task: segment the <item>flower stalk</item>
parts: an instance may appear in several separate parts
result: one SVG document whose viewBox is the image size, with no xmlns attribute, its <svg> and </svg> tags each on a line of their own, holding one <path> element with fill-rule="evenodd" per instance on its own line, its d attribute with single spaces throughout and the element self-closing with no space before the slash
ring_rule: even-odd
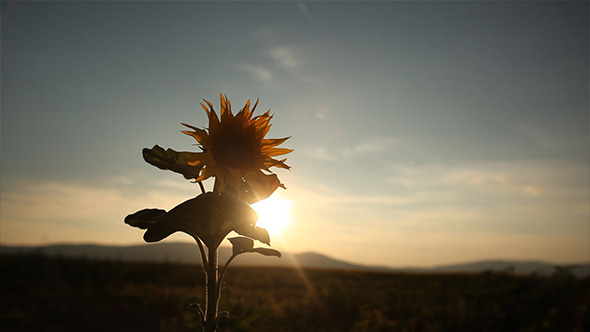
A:
<svg viewBox="0 0 590 332">
<path fill-rule="evenodd" d="M 206 304 L 205 319 L 203 323 L 204 332 L 211 332 L 216 331 L 218 320 L 218 302 L 220 295 L 218 289 L 218 283 L 221 283 L 218 279 L 218 249 L 209 249 L 208 261 L 206 265 Z"/>
<path fill-rule="evenodd" d="M 288 137 L 277 139 L 266 139 L 272 117 L 269 112 L 253 117 L 258 101 L 250 110 L 250 101 L 234 116 L 228 96 L 220 95 L 221 107 L 220 117 L 214 110 L 212 104 L 208 101 L 201 105 L 206 111 L 209 121 L 209 128 L 202 129 L 183 123 L 190 131 L 182 131 L 197 140 L 202 152 L 180 152 L 170 149 L 164 149 L 157 145 L 150 149 L 143 149 L 143 160 L 159 168 L 182 174 L 185 179 L 198 183 L 201 194 L 178 205 L 169 211 L 158 209 L 144 209 L 125 217 L 125 223 L 146 230 L 144 237 L 145 242 L 157 242 L 178 231 L 185 232 L 194 238 L 198 246 L 206 279 L 205 290 L 205 310 L 198 304 L 190 304 L 189 309 L 195 309 L 199 314 L 204 332 L 216 332 L 220 318 L 230 316 L 225 312 L 219 313 L 219 303 L 222 281 L 229 264 L 239 255 L 245 253 L 258 253 L 263 255 L 280 257 L 281 253 L 274 249 L 253 247 L 255 239 L 270 246 L 270 237 L 266 230 L 256 226 L 257 213 L 248 205 L 269 197 L 278 187 L 285 188 L 276 175 L 270 171 L 271 167 L 289 169 L 285 159 L 277 160 L 272 157 L 289 153 L 292 149 L 278 148 Z M 242 236 L 228 239 L 232 245 L 232 255 L 219 272 L 218 250 L 225 237 L 232 231 Z M 202 182 L 211 177 L 215 179 L 212 192 L 207 192 Z"/>
</svg>

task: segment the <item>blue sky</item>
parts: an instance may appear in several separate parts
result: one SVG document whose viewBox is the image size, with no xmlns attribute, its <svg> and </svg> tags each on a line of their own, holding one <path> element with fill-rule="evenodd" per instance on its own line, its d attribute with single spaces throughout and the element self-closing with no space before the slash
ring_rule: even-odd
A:
<svg viewBox="0 0 590 332">
<path fill-rule="evenodd" d="M 204 127 L 208 123 L 199 103 L 205 98 L 219 106 L 219 92 L 227 94 L 237 111 L 248 99 L 260 98 L 259 112 L 269 109 L 275 114 L 270 137 L 293 136 L 284 146 L 296 149 L 287 159 L 293 170 L 276 172 L 288 188 L 274 194 L 288 203 L 290 223 L 283 234 L 271 234 L 274 246 L 291 252 L 314 251 L 361 263 L 397 266 L 432 265 L 488 258 L 539 259 L 560 262 L 590 261 L 588 96 L 588 2 L 94 2 L 2 2 L 0 244 L 87 243 L 140 244 L 142 233 L 123 224 L 123 216 L 145 207 L 169 208 L 199 193 L 198 187 L 178 175 L 156 169 L 142 161 L 141 149 L 155 144 L 180 150 L 194 150 L 193 139 L 181 133 L 181 121 Z M 189 237 L 180 235 L 169 240 L 189 241 Z"/>
</svg>

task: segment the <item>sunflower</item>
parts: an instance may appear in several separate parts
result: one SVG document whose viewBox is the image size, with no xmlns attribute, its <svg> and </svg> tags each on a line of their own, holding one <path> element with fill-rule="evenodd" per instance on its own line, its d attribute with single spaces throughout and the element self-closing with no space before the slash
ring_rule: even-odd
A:
<svg viewBox="0 0 590 332">
<path fill-rule="evenodd" d="M 258 99 L 251 110 L 249 99 L 241 110 L 234 115 L 231 109 L 231 104 L 227 96 L 220 94 L 221 113 L 219 117 L 215 111 L 211 102 L 204 100 L 206 104 L 201 103 L 208 117 L 209 125 L 207 129 L 201 129 L 185 123 L 181 123 L 193 131 L 181 131 L 195 138 L 203 152 L 191 154 L 187 165 L 201 167 L 201 172 L 195 181 L 201 181 L 215 176 L 214 192 L 234 194 L 240 199 L 252 203 L 268 197 L 279 187 L 285 188 L 276 175 L 270 171 L 271 167 L 290 169 L 285 163 L 286 159 L 274 159 L 274 157 L 290 153 L 293 149 L 281 148 L 276 147 L 290 138 L 269 139 L 265 138 L 271 126 L 270 121 L 272 117 L 269 111 L 261 115 L 252 116 L 258 104 Z"/>
</svg>

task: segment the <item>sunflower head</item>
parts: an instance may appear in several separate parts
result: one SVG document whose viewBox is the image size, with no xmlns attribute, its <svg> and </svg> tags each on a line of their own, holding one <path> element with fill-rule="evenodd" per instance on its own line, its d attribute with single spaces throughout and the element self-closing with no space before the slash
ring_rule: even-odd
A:
<svg viewBox="0 0 590 332">
<path fill-rule="evenodd" d="M 270 111 L 258 116 L 253 115 L 258 102 L 250 110 L 250 99 L 239 112 L 234 115 L 231 109 L 231 104 L 227 96 L 220 94 L 221 111 L 219 116 L 215 111 L 211 102 L 204 100 L 205 104 L 201 104 L 207 114 L 209 122 L 208 128 L 201 129 L 185 123 L 182 124 L 191 129 L 182 132 L 195 138 L 203 152 L 192 154 L 187 165 L 201 167 L 201 171 L 196 180 L 201 181 L 211 177 L 215 177 L 214 191 L 232 194 L 245 201 L 252 203 L 267 197 L 279 187 L 285 187 L 270 170 L 271 167 L 290 169 L 285 163 L 286 159 L 274 159 L 274 157 L 292 152 L 291 149 L 276 147 L 290 138 L 269 139 L 265 138 L 271 126 L 270 121 L 272 117 Z"/>
</svg>

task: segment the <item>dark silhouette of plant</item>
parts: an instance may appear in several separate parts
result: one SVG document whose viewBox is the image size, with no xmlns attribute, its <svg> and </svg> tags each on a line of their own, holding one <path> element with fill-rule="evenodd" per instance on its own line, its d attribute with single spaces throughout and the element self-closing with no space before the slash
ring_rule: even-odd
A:
<svg viewBox="0 0 590 332">
<path fill-rule="evenodd" d="M 144 237 L 145 242 L 157 242 L 178 231 L 185 232 L 194 238 L 199 248 L 206 278 L 205 293 L 205 310 L 197 303 L 189 306 L 199 313 L 203 330 L 208 332 L 217 330 L 219 318 L 227 316 L 227 312 L 217 313 L 223 277 L 230 262 L 238 255 L 250 252 L 280 257 L 280 252 L 270 248 L 254 248 L 254 239 L 270 246 L 270 237 L 266 230 L 255 225 L 259 215 L 248 205 L 268 197 L 279 187 L 285 188 L 276 175 L 270 171 L 271 167 L 290 169 L 285 163 L 286 159 L 278 160 L 273 157 L 290 153 L 291 149 L 276 147 L 290 138 L 270 139 L 265 138 L 270 128 L 270 111 L 258 116 L 253 116 L 258 100 L 250 110 L 250 99 L 236 115 L 232 113 L 230 102 L 226 95 L 220 95 L 221 111 L 219 117 L 208 100 L 202 105 L 209 119 L 209 128 L 202 129 L 182 123 L 193 131 L 182 132 L 195 138 L 199 144 L 201 152 L 178 152 L 172 149 L 165 150 L 157 145 L 150 149 L 143 149 L 143 156 L 145 161 L 161 169 L 177 172 L 199 184 L 201 194 L 178 205 L 169 211 L 158 209 L 144 209 L 125 217 L 125 223 L 146 230 Z M 233 248 L 232 255 L 219 272 L 218 249 L 222 242 L 232 230 L 243 236 L 229 239 Z M 206 192 L 202 181 L 214 178 L 213 192 Z"/>
</svg>

